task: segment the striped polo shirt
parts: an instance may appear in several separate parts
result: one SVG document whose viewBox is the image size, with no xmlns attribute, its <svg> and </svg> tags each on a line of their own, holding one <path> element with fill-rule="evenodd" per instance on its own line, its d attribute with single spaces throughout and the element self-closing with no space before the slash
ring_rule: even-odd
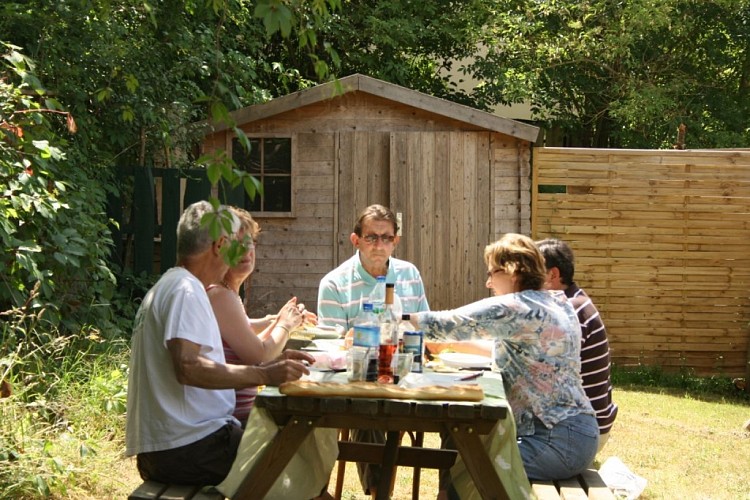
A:
<svg viewBox="0 0 750 500">
<path fill-rule="evenodd" d="M 610 377 L 610 358 L 609 345 L 606 330 L 598 310 L 583 289 L 572 283 L 565 291 L 577 314 L 581 327 L 581 373 L 584 389 L 594 409 L 601 434 L 609 433 L 617 415 L 618 407 L 612 402 L 612 389 Z"/>
<path fill-rule="evenodd" d="M 362 302 L 366 301 L 372 293 L 376 284 L 376 277 L 372 276 L 362 267 L 358 250 L 355 255 L 327 274 L 320 282 L 318 294 L 317 313 L 320 325 L 340 325 L 347 330 L 352 327 L 354 319 L 360 314 Z M 414 264 L 391 257 L 388 262 L 388 270 L 385 283 L 393 283 L 395 293 L 404 313 L 428 311 L 429 307 L 420 273 Z"/>
</svg>

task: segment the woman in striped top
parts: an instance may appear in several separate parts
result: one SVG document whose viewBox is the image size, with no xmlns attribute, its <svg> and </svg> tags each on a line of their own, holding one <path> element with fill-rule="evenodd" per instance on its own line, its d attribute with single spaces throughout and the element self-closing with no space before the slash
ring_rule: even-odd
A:
<svg viewBox="0 0 750 500">
<path fill-rule="evenodd" d="M 255 264 L 255 247 L 260 230 L 258 225 L 247 211 L 232 206 L 233 211 L 241 223 L 238 237 L 245 240 L 246 252 L 235 266 L 230 268 L 219 283 L 208 286 L 207 292 L 220 329 L 226 362 L 232 364 L 254 365 L 270 361 L 278 357 L 287 341 L 291 330 L 298 326 L 309 316 L 309 320 L 316 321 L 315 316 L 305 311 L 304 306 L 296 303 L 296 296 L 288 301 L 281 309 L 277 315 L 269 315 L 261 319 L 250 319 L 247 315 L 239 293 L 242 285 L 254 270 Z M 234 415 L 244 427 L 257 393 L 257 386 L 236 390 L 236 402 Z"/>
</svg>

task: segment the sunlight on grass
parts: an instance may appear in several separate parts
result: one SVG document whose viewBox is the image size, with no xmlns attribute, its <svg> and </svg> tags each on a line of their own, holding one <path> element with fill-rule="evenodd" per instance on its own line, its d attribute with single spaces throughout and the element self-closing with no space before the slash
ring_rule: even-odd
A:
<svg viewBox="0 0 750 500">
<path fill-rule="evenodd" d="M 43 388 L 32 378 L 26 379 L 27 387 L 19 380 L 13 380 L 16 390 L 13 396 L 0 401 L 0 498 L 29 498 L 80 499 L 125 498 L 141 481 L 132 458 L 124 457 L 124 423 L 127 350 L 109 352 L 107 356 L 84 354 L 49 362 L 56 376 Z M 641 499 L 673 499 L 750 500 L 750 476 L 746 473 L 750 452 L 750 434 L 741 427 L 750 417 L 750 398 L 707 390 L 695 391 L 623 384 L 616 386 L 614 397 L 620 409 L 610 441 L 597 459 L 597 467 L 611 456 L 617 456 L 635 473 L 647 479 L 648 484 Z M 365 500 L 354 464 L 348 463 L 346 469 L 342 499 Z M 393 499 L 411 498 L 412 469 L 401 467 L 396 475 Z M 437 470 L 422 470 L 419 498 L 436 498 L 438 483 Z M 440 440 L 436 434 L 426 434 L 426 446 L 437 446 Z M 335 492 L 336 470 L 334 466 L 328 490 Z"/>
<path fill-rule="evenodd" d="M 678 391 L 615 389 L 614 398 L 621 409 L 609 442 L 597 459 L 600 464 L 610 456 L 617 456 L 635 473 L 647 479 L 649 483 L 641 499 L 750 499 L 750 478 L 747 474 L 747 466 L 750 455 L 750 434 L 740 428 L 750 416 L 750 404 L 730 403 L 717 398 L 707 401 L 685 396 Z"/>
</svg>

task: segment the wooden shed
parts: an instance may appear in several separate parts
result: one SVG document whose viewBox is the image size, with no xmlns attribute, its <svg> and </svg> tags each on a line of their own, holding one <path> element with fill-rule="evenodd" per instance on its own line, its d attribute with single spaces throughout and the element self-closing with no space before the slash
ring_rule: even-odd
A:
<svg viewBox="0 0 750 500">
<path fill-rule="evenodd" d="M 401 242 L 393 255 L 413 262 L 421 271 L 432 309 L 455 307 L 488 296 L 482 252 L 485 246 L 506 231 L 530 234 L 530 150 L 538 135 L 538 128 L 368 77 L 357 74 L 233 112 L 235 123 L 251 140 L 251 153 L 241 148 L 232 128 L 215 123 L 207 133 L 203 145 L 205 152 L 223 148 L 242 167 L 257 176 L 264 185 L 264 194 L 251 202 L 240 192 L 226 201 L 247 207 L 262 227 L 256 267 L 246 299 L 249 314 L 256 315 L 274 312 L 294 294 L 312 310 L 316 309 L 318 281 L 329 271 L 355 253 L 349 240 L 358 213 L 373 202 L 389 206 L 401 219 Z"/>
</svg>

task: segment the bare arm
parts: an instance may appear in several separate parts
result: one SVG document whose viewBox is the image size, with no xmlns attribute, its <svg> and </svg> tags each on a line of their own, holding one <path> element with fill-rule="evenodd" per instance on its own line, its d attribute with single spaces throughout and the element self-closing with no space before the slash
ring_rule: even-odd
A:
<svg viewBox="0 0 750 500">
<path fill-rule="evenodd" d="M 244 364 L 253 365 L 274 359 L 279 355 L 285 344 L 290 331 L 301 323 L 301 316 L 296 308 L 296 297 L 290 300 L 266 329 L 260 335 L 256 335 L 248 320 L 242 303 L 234 292 L 217 286 L 209 292 L 209 298 L 220 328 L 222 338 L 232 349 Z"/>
<path fill-rule="evenodd" d="M 303 375 L 310 373 L 302 361 L 314 362 L 314 358 L 306 353 L 294 351 L 285 354 L 284 359 L 276 360 L 266 365 L 260 366 L 234 365 L 217 363 L 199 354 L 201 345 L 184 339 L 177 338 L 168 341 L 167 344 L 178 381 L 182 384 L 208 389 L 236 389 L 256 385 L 277 385 L 286 381 L 299 379 Z"/>
<path fill-rule="evenodd" d="M 487 357 L 491 357 L 492 353 L 492 343 L 487 341 L 455 341 L 435 342 L 425 341 L 425 348 L 432 354 L 438 354 L 445 350 L 462 353 L 479 355 Z"/>
<path fill-rule="evenodd" d="M 431 354 L 437 354 L 445 350 L 465 353 L 470 354 L 475 354 L 488 357 L 492 356 L 492 341 L 482 340 L 467 340 L 465 341 L 439 341 L 437 342 L 425 341 L 425 346 Z M 411 313 L 409 322 L 416 328 L 419 328 L 419 321 L 420 313 Z"/>
</svg>

